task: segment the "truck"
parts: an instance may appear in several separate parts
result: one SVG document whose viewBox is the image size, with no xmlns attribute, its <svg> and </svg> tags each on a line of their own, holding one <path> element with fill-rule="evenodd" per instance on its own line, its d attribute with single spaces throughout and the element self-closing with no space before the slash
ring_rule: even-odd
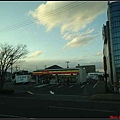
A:
<svg viewBox="0 0 120 120">
<path fill-rule="evenodd" d="M 31 82 L 32 78 L 31 80 L 31 74 L 28 73 L 28 71 L 19 71 L 14 73 L 12 79 L 13 77 L 13 82 L 14 84 L 23 83 L 27 83 Z"/>
</svg>

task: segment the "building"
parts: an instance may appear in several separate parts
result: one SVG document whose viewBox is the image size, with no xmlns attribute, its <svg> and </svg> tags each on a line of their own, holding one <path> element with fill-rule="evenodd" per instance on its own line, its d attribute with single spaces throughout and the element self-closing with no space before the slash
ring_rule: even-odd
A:
<svg viewBox="0 0 120 120">
<path fill-rule="evenodd" d="M 103 25 L 102 31 L 104 43 L 103 54 L 103 56 L 104 70 L 107 75 L 107 78 L 112 86 L 114 86 L 114 91 L 118 91 L 118 87 L 120 82 L 120 2 L 108 2 L 107 17 L 106 25 Z"/>
<path fill-rule="evenodd" d="M 79 65 L 75 67 L 77 68 L 81 68 L 86 70 L 86 73 L 96 72 L 96 68 L 95 65 L 91 65 L 81 66 L 78 64 Z"/>
<path fill-rule="evenodd" d="M 63 68 L 57 65 L 55 65 L 51 66 L 44 69 L 61 69 Z"/>
<path fill-rule="evenodd" d="M 35 71 L 33 71 L 33 76 L 35 76 L 40 83 L 48 83 L 52 84 L 65 83 L 69 83 L 67 82 L 72 83 L 76 83 L 80 84 L 86 82 L 86 70 L 81 68 L 63 68 L 59 66 L 55 65 L 49 67 L 48 68 Z"/>
</svg>

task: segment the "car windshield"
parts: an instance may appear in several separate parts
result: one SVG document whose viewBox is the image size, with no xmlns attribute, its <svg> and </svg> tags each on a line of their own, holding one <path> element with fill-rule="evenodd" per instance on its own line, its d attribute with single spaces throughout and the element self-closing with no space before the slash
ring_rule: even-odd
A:
<svg viewBox="0 0 120 120">
<path fill-rule="evenodd" d="M 29 118 L 27 119 L 52 118 L 112 118 L 110 119 L 120 118 L 120 61 L 120 1 L 0 1 L 0 78 L 0 118 Z"/>
</svg>

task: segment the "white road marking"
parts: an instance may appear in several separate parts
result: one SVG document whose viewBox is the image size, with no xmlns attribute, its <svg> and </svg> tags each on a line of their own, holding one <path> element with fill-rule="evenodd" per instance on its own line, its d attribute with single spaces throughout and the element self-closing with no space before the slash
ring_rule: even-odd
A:
<svg viewBox="0 0 120 120">
<path fill-rule="evenodd" d="M 49 93 L 53 95 L 55 93 L 53 91 L 49 91 L 51 92 Z"/>
<path fill-rule="evenodd" d="M 26 118 L 24 117 L 16 116 L 12 115 L 0 114 L 0 116 L 8 117 L 12 117 L 21 118 Z"/>
<path fill-rule="evenodd" d="M 70 88 L 74 86 L 75 85 L 71 85 L 71 86 L 68 87 Z"/>
<path fill-rule="evenodd" d="M 57 88 L 60 88 L 64 86 L 65 85 L 62 85 Z"/>
<path fill-rule="evenodd" d="M 55 86 L 53 85 L 50 86 L 46 88 L 49 88 Z"/>
<path fill-rule="evenodd" d="M 78 108 L 74 108 L 66 107 L 52 106 L 49 106 L 50 108 L 54 108 L 61 109 L 59 108 L 64 109 L 68 109 L 81 110 L 86 110 L 93 111 L 106 112 L 112 112 L 112 113 L 116 111 L 103 110 L 93 109 Z"/>
<path fill-rule="evenodd" d="M 82 88 L 86 85 L 82 85 L 81 88 Z"/>
<path fill-rule="evenodd" d="M 37 87 L 43 87 L 49 85 L 47 84 L 41 84 L 43 85 L 34 86 Z"/>
<path fill-rule="evenodd" d="M 92 87 L 95 88 L 96 87 L 99 82 L 99 81 Z"/>
<path fill-rule="evenodd" d="M 27 91 L 27 93 L 31 94 L 35 94 L 29 91 Z"/>
</svg>

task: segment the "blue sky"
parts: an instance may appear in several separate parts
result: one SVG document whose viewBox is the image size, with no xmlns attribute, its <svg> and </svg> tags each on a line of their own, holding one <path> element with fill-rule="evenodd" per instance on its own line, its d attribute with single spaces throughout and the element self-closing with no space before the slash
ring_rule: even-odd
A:
<svg viewBox="0 0 120 120">
<path fill-rule="evenodd" d="M 0 42 L 3 43 L 8 43 L 13 45 L 22 44 L 26 44 L 29 52 L 25 59 L 22 59 L 15 64 L 21 68 L 19 69 L 26 69 L 32 71 L 38 69 L 42 69 L 50 66 L 56 64 L 62 67 L 66 68 L 67 66 L 66 61 L 69 61 L 69 67 L 74 67 L 78 65 L 78 64 L 83 65 L 96 65 L 97 70 L 103 71 L 102 57 L 103 57 L 102 51 L 103 51 L 102 28 L 103 24 L 105 24 L 107 19 L 107 1 L 94 1 L 96 2 L 88 1 L 90 2 L 84 1 L 62 2 L 42 1 L 40 2 L 38 1 L 14 2 L 0 2 Z"/>
</svg>

